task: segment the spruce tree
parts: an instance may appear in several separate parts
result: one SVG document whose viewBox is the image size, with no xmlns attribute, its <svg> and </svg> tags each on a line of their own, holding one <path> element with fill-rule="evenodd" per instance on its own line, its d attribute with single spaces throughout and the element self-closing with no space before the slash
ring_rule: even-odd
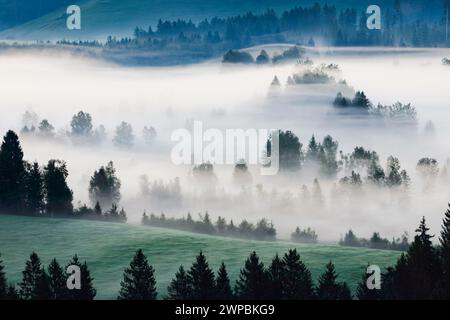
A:
<svg viewBox="0 0 450 320">
<path fill-rule="evenodd" d="M 40 276 L 38 279 L 35 294 L 36 295 L 32 298 L 35 300 L 50 300 L 51 298 L 51 293 L 50 282 L 49 277 L 44 268 L 42 268 Z"/>
<path fill-rule="evenodd" d="M 200 252 L 188 273 L 191 285 L 192 291 L 191 299 L 197 300 L 214 299 L 215 287 L 214 274 L 209 265 L 205 257 L 202 252 Z"/>
<path fill-rule="evenodd" d="M 26 196 L 25 199 L 25 209 L 28 214 L 34 215 L 42 213 L 45 205 L 44 202 L 44 191 L 43 178 L 38 163 L 34 162 L 32 165 L 28 164 L 27 167 L 27 171 L 25 181 Z"/>
<path fill-rule="evenodd" d="M 301 261 L 300 256 L 295 249 L 293 250 L 289 250 L 285 255 L 283 259 L 284 271 L 284 276 L 282 281 L 283 293 L 283 297 L 287 299 L 294 300 L 310 300 L 314 298 L 314 288 L 311 274 L 303 262 Z"/>
<path fill-rule="evenodd" d="M 0 300 L 2 300 L 6 298 L 8 291 L 7 281 L 5 273 L 3 270 L 4 270 L 3 262 L 1 259 L 1 253 L 0 255 Z"/>
<path fill-rule="evenodd" d="M 268 279 L 270 283 L 269 290 L 269 297 L 272 299 L 283 299 L 283 282 L 285 270 L 283 261 L 279 257 L 277 253 L 272 260 L 271 264 L 268 269 Z"/>
<path fill-rule="evenodd" d="M 235 290 L 236 296 L 241 299 L 264 299 L 268 297 L 268 288 L 269 280 L 263 263 L 259 259 L 256 253 L 257 252 L 253 252 L 246 261 L 244 268 L 240 270 L 240 275 L 236 283 Z"/>
<path fill-rule="evenodd" d="M 22 282 L 19 284 L 20 288 L 20 297 L 25 300 L 32 300 L 37 298 L 38 288 L 39 283 L 42 279 L 43 275 L 43 268 L 42 270 L 40 259 L 37 254 L 34 252 L 30 255 L 30 259 L 26 262 L 26 266 L 23 272 L 23 277 Z"/>
<path fill-rule="evenodd" d="M 229 277 L 224 262 L 222 262 L 217 275 L 216 280 L 216 296 L 215 298 L 224 300 L 231 299 L 233 296 L 232 289 L 231 289 Z"/>
<path fill-rule="evenodd" d="M 66 271 L 69 265 L 78 266 L 80 269 L 80 278 L 81 288 L 77 289 L 67 290 L 67 300 L 93 300 L 96 295 L 96 290 L 93 286 L 93 279 L 90 274 L 90 270 L 89 270 L 86 262 L 81 263 L 77 255 L 75 255 L 65 268 Z"/>
<path fill-rule="evenodd" d="M 330 261 L 326 266 L 325 272 L 319 277 L 317 291 L 318 298 L 321 300 L 338 300 L 340 295 L 340 287 L 336 280 L 338 276 L 335 270 L 334 264 Z"/>
<path fill-rule="evenodd" d="M 129 267 L 124 272 L 118 299 L 123 300 L 155 300 L 157 296 L 156 287 L 156 281 L 154 275 L 154 269 L 148 262 L 146 257 L 140 248 L 136 253 L 131 262 Z"/>
<path fill-rule="evenodd" d="M 440 248 L 439 250 L 442 269 L 441 287 L 443 298 L 450 299 L 450 203 L 449 208 L 445 213 L 443 221 L 442 229 L 439 240 L 440 242 Z"/>
<path fill-rule="evenodd" d="M 190 280 L 188 275 L 185 271 L 183 266 L 181 265 L 178 271 L 175 275 L 175 277 L 171 282 L 167 289 L 168 293 L 168 300 L 188 300 L 191 295 L 191 289 Z"/>
<path fill-rule="evenodd" d="M 66 180 L 68 176 L 68 173 L 65 162 L 57 160 L 50 160 L 44 170 L 44 180 L 46 192 L 46 212 L 51 215 L 55 214 L 59 215 L 70 214 L 73 212 L 73 204 L 72 206 L 73 195 L 72 190 L 68 186 Z"/>
<path fill-rule="evenodd" d="M 23 154 L 17 134 L 13 131 L 9 130 L 4 137 L 0 150 L 0 212 L 16 214 L 21 213 L 24 208 L 25 193 L 24 182 L 26 173 L 23 158 Z"/>
<path fill-rule="evenodd" d="M 67 292 L 67 285 L 66 283 L 67 279 L 66 275 L 64 271 L 58 262 L 54 258 L 49 265 L 47 270 L 50 292 L 50 300 L 61 300 L 66 298 Z"/>
</svg>

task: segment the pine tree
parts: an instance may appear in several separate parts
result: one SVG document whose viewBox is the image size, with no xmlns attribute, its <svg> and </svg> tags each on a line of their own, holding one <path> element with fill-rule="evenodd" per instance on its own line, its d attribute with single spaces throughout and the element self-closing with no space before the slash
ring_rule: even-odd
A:
<svg viewBox="0 0 450 320">
<path fill-rule="evenodd" d="M 156 287 L 156 281 L 154 275 L 154 269 L 148 262 L 146 257 L 140 248 L 136 253 L 131 262 L 130 267 L 125 270 L 123 275 L 124 279 L 121 283 L 121 287 L 118 299 L 123 300 L 155 300 L 157 296 Z"/>
<path fill-rule="evenodd" d="M 224 262 L 222 262 L 217 275 L 216 282 L 216 297 L 214 298 L 224 300 L 231 299 L 233 296 L 232 290 L 230 285 L 230 281 L 228 275 Z"/>
<path fill-rule="evenodd" d="M 43 272 L 41 265 L 40 259 L 37 254 L 34 252 L 30 255 L 30 259 L 26 262 L 26 266 L 23 272 L 23 281 L 19 284 L 20 288 L 20 295 L 22 299 L 27 300 L 37 299 L 38 287 L 39 283 L 41 280 Z"/>
<path fill-rule="evenodd" d="M 66 275 L 64 271 L 58 262 L 54 258 L 49 265 L 47 270 L 50 292 L 50 300 L 60 300 L 65 299 L 67 292 Z"/>
<path fill-rule="evenodd" d="M 209 265 L 205 257 L 202 252 L 200 252 L 188 273 L 192 289 L 192 294 L 190 298 L 197 300 L 214 299 L 215 285 L 214 274 Z"/>
<path fill-rule="evenodd" d="M 253 252 L 246 261 L 243 269 L 241 269 L 239 278 L 236 283 L 235 292 L 237 297 L 241 299 L 265 299 L 268 295 L 267 290 L 269 282 L 268 276 L 265 270 L 264 265 L 259 259 L 256 253 L 257 252 Z"/>
<path fill-rule="evenodd" d="M 334 264 L 330 261 L 326 266 L 325 272 L 319 277 L 317 291 L 318 298 L 321 300 L 338 300 L 340 293 L 340 287 L 336 280 L 338 276 L 335 270 Z"/>
<path fill-rule="evenodd" d="M 46 209 L 47 213 L 52 215 L 55 214 L 59 215 L 64 214 L 69 214 L 73 212 L 73 204 L 72 206 L 73 195 L 72 190 L 68 186 L 66 180 L 68 176 L 68 173 L 65 162 L 57 160 L 50 160 L 44 170 L 44 180 L 46 192 Z"/>
<path fill-rule="evenodd" d="M 440 250 L 439 250 L 442 267 L 442 293 L 444 298 L 450 299 L 450 203 L 449 208 L 445 213 L 443 221 L 442 229 L 439 240 L 440 242 Z"/>
<path fill-rule="evenodd" d="M 75 255 L 65 268 L 66 271 L 69 266 L 78 266 L 80 269 L 80 279 L 81 289 L 76 289 L 68 290 L 67 295 L 67 300 L 93 300 L 96 295 L 96 290 L 93 286 L 93 278 L 91 278 L 90 271 L 88 267 L 86 262 L 81 263 L 77 255 Z"/>
<path fill-rule="evenodd" d="M 314 288 L 311 274 L 303 262 L 301 261 L 300 256 L 295 249 L 293 250 L 289 250 L 285 255 L 283 259 L 284 270 L 283 285 L 283 297 L 287 299 L 294 300 L 310 300 L 314 298 Z"/>
<path fill-rule="evenodd" d="M 3 262 L 1 259 L 1 253 L 0 255 L 0 300 L 2 300 L 6 298 L 8 291 L 7 281 L 5 273 L 3 270 L 4 270 Z"/>
<path fill-rule="evenodd" d="M 26 192 L 25 205 L 26 213 L 34 215 L 39 214 L 43 211 L 45 206 L 44 201 L 44 192 L 43 177 L 38 164 L 39 163 L 35 162 L 31 165 L 27 165 L 27 172 L 25 180 L 25 186 Z"/>
<path fill-rule="evenodd" d="M 26 173 L 23 158 L 23 154 L 17 134 L 13 131 L 9 130 L 4 137 L 0 150 L 0 212 L 17 214 L 22 212 L 24 205 L 25 193 L 24 182 Z"/>
<path fill-rule="evenodd" d="M 50 282 L 49 277 L 44 268 L 42 268 L 40 276 L 38 279 L 35 294 L 36 295 L 32 298 L 35 300 L 50 300 L 51 298 L 51 293 Z"/>
<path fill-rule="evenodd" d="M 185 271 L 183 266 L 180 266 L 179 271 L 175 274 L 175 278 L 173 279 L 168 287 L 168 297 L 166 297 L 170 300 L 187 300 L 190 298 L 192 290 L 191 288 L 189 276 Z"/>
<path fill-rule="evenodd" d="M 269 291 L 269 295 L 271 299 L 283 299 L 283 282 L 285 270 L 283 261 L 279 257 L 277 253 L 272 260 L 271 264 L 268 268 L 268 281 L 270 282 Z"/>
<path fill-rule="evenodd" d="M 98 201 L 97 201 L 94 208 L 94 212 L 96 215 L 101 216 L 102 214 L 102 209 Z"/>
</svg>

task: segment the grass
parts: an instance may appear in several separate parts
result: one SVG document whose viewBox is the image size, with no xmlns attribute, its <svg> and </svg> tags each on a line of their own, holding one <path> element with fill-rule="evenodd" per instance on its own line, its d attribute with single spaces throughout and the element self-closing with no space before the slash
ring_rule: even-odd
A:
<svg viewBox="0 0 450 320">
<path fill-rule="evenodd" d="M 399 252 L 392 251 L 342 247 L 331 245 L 312 245 L 283 242 L 269 242 L 242 240 L 195 234 L 185 232 L 141 226 L 90 221 L 25 217 L 4 215 L 0 215 L 0 251 L 9 282 L 19 282 L 27 259 L 32 251 L 36 251 L 46 266 L 54 256 L 64 266 L 76 252 L 82 260 L 86 260 L 93 276 L 98 299 L 115 299 L 119 288 L 123 270 L 127 267 L 136 250 L 141 247 L 156 271 L 159 299 L 165 295 L 167 286 L 181 264 L 189 268 L 199 251 L 203 251 L 216 272 L 222 260 L 226 264 L 232 280 L 236 279 L 245 260 L 252 251 L 256 251 L 266 265 L 277 252 L 280 256 L 291 248 L 297 248 L 303 260 L 311 271 L 315 280 L 323 272 L 325 264 L 331 259 L 335 264 L 341 280 L 345 280 L 354 289 L 368 263 L 376 264 L 383 268 L 394 263 L 399 255 Z"/>
</svg>

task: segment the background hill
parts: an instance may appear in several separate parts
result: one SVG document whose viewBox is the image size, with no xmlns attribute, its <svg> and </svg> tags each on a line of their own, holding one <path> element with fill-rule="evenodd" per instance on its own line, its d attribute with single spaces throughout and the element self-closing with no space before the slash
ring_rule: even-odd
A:
<svg viewBox="0 0 450 320">
<path fill-rule="evenodd" d="M 150 25 L 155 26 L 159 19 L 175 19 L 180 18 L 191 19 L 195 22 L 216 16 L 222 17 L 240 14 L 250 11 L 260 13 L 271 7 L 278 12 L 298 6 L 309 6 L 317 2 L 321 4 L 332 4 L 340 8 L 354 7 L 361 11 L 374 1 L 368 0 L 239 0 L 128 0 L 92 0 L 70 1 L 70 4 L 79 4 L 82 10 L 82 31 L 70 31 L 66 29 L 66 8 L 69 0 L 40 0 L 31 2 L 26 0 L 7 1 L 0 0 L 0 21 L 5 21 L 4 27 L 11 27 L 0 33 L 0 39 L 103 39 L 108 35 L 124 36 L 131 34 L 135 26 L 147 27 Z M 427 0 L 427 10 L 414 10 L 423 14 L 428 10 L 435 9 L 441 4 L 441 0 Z M 412 6 L 407 3 L 425 3 L 425 0 L 404 0 L 407 11 Z M 392 8 L 396 0 L 383 0 L 383 6 Z"/>
<path fill-rule="evenodd" d="M 32 251 L 36 251 L 46 266 L 54 256 L 64 266 L 76 252 L 83 261 L 87 261 L 94 278 L 94 284 L 98 291 L 97 298 L 110 299 L 116 298 L 123 270 L 129 263 L 136 250 L 141 247 L 156 270 L 159 298 L 165 295 L 167 286 L 181 263 L 188 269 L 201 249 L 204 252 L 215 272 L 223 259 L 227 266 L 233 283 L 249 254 L 255 250 L 267 265 L 276 253 L 283 254 L 290 248 L 297 248 L 306 264 L 310 269 L 315 280 L 323 271 L 325 265 L 330 259 L 335 263 L 340 279 L 349 282 L 353 291 L 367 263 L 376 264 L 383 268 L 394 264 L 400 252 L 357 248 L 352 248 L 329 245 L 308 245 L 283 242 L 268 242 L 250 241 L 201 235 L 149 227 L 88 221 L 40 218 L 0 215 L 0 249 L 9 281 L 19 282 L 27 259 Z"/>
</svg>

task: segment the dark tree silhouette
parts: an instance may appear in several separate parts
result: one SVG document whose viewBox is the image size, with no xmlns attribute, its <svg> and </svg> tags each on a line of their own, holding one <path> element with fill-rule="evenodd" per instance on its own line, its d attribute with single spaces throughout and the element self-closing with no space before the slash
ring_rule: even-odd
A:
<svg viewBox="0 0 450 320">
<path fill-rule="evenodd" d="M 4 271 L 4 267 L 3 262 L 1 259 L 1 253 L 0 256 L 0 300 L 6 299 L 8 291 L 7 281 L 6 276 Z"/>
<path fill-rule="evenodd" d="M 30 256 L 30 259 L 26 262 L 26 266 L 23 272 L 23 278 L 21 283 L 19 284 L 20 288 L 20 297 L 25 300 L 30 300 L 37 299 L 38 295 L 38 287 L 43 276 L 43 270 L 41 266 L 41 261 L 37 254 L 33 252 Z"/>
<path fill-rule="evenodd" d="M 168 297 L 166 297 L 170 300 L 187 300 L 190 298 L 192 290 L 189 277 L 181 265 L 179 269 L 175 276 L 174 280 L 173 278 L 168 288 Z"/>
<path fill-rule="evenodd" d="M 215 298 L 218 299 L 224 300 L 231 299 L 233 296 L 232 289 L 231 289 L 229 277 L 224 262 L 222 262 L 219 269 L 216 279 L 216 294 Z"/>
<path fill-rule="evenodd" d="M 68 174 L 65 161 L 56 160 L 50 160 L 44 170 L 44 180 L 46 192 L 46 212 L 51 215 L 71 214 L 73 211 L 73 207 L 72 203 L 73 197 L 72 190 L 68 186 L 66 181 Z"/>
<path fill-rule="evenodd" d="M 310 300 L 314 298 L 314 288 L 311 274 L 303 262 L 301 261 L 300 257 L 295 248 L 294 250 L 290 250 L 284 255 L 283 260 L 284 270 L 282 283 L 283 291 L 283 297 L 287 299 L 296 300 Z"/>
<path fill-rule="evenodd" d="M 188 273 L 192 291 L 191 292 L 191 299 L 200 300 L 210 299 L 214 299 L 215 287 L 215 283 L 214 274 L 209 265 L 205 257 L 201 251 L 200 253 L 196 258 L 196 260 L 191 267 Z"/>
<path fill-rule="evenodd" d="M 17 134 L 13 131 L 9 130 L 4 137 L 0 150 L 0 212 L 18 214 L 16 213 L 21 213 L 24 208 L 25 190 L 25 183 L 24 183 L 26 174 L 24 161 L 23 160 L 23 152 Z"/>
<path fill-rule="evenodd" d="M 442 294 L 445 299 L 450 299 L 450 203 L 449 208 L 446 212 L 443 220 L 442 229 L 439 240 L 440 242 L 440 248 L 439 252 L 442 266 Z"/>
<path fill-rule="evenodd" d="M 155 300 L 157 296 L 156 287 L 156 281 L 154 275 L 154 269 L 148 262 L 146 257 L 140 248 L 136 253 L 131 262 L 129 267 L 124 272 L 118 299 L 123 300 Z"/>
<path fill-rule="evenodd" d="M 317 291 L 318 298 L 321 300 L 347 300 L 351 298 L 350 291 L 346 283 L 337 283 L 336 281 L 338 276 L 335 270 L 334 264 L 330 261 L 326 266 L 325 272 L 319 277 Z"/>
<path fill-rule="evenodd" d="M 236 296 L 241 299 L 262 299 L 267 298 L 268 294 L 267 290 L 269 282 L 268 276 L 264 267 L 264 263 L 260 262 L 259 258 L 255 252 L 253 252 L 246 261 L 244 268 L 240 270 L 240 275 L 236 283 L 235 290 Z"/>
<path fill-rule="evenodd" d="M 67 294 L 67 285 L 66 283 L 67 279 L 66 275 L 64 271 L 55 258 L 50 263 L 47 270 L 48 276 L 48 280 L 50 292 L 50 300 L 62 300 L 66 298 Z"/>
<path fill-rule="evenodd" d="M 44 184 L 43 177 L 38 163 L 34 162 L 33 164 L 27 164 L 27 172 L 25 180 L 26 197 L 25 198 L 25 209 L 26 213 L 32 215 L 41 214 L 45 207 L 44 199 L 45 195 Z"/>
<path fill-rule="evenodd" d="M 283 298 L 283 281 L 285 273 L 284 263 L 277 254 L 276 254 L 268 268 L 268 279 L 270 283 L 268 290 L 269 297 L 273 299 L 279 299 Z"/>
<path fill-rule="evenodd" d="M 95 171 L 90 181 L 89 188 L 89 196 L 91 201 L 94 206 L 97 203 L 99 203 L 101 207 L 106 208 L 111 207 L 113 203 L 118 203 L 121 197 L 120 192 L 121 182 L 117 177 L 115 173 L 116 171 L 114 167 L 112 160 L 106 167 L 102 166 L 99 170 Z"/>
</svg>

